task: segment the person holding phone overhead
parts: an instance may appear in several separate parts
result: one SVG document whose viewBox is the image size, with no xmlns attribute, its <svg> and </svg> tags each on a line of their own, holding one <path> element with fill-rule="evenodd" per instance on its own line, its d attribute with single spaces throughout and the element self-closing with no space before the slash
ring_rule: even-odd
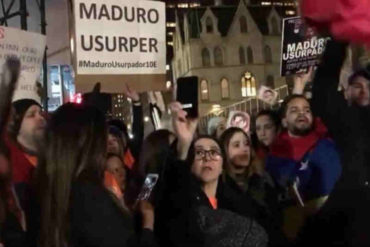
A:
<svg viewBox="0 0 370 247">
<path fill-rule="evenodd" d="M 161 246 L 221 246 L 226 243 L 230 246 L 266 246 L 268 239 L 263 229 L 254 221 L 248 218 L 237 215 L 222 208 L 224 201 L 219 201 L 220 185 L 219 180 L 222 170 L 224 157 L 220 146 L 216 140 L 209 136 L 200 136 L 193 140 L 197 125 L 197 119 L 189 118 L 179 102 L 171 103 L 174 128 L 177 140 L 174 144 L 176 148 L 176 152 L 168 157 L 163 174 L 164 186 L 162 203 L 166 214 L 157 220 L 162 224 L 162 232 L 159 237 Z"/>
</svg>

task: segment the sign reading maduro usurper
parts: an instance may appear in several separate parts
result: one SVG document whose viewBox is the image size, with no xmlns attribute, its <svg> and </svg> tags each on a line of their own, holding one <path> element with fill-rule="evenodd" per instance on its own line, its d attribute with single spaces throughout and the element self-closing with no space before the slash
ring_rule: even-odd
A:
<svg viewBox="0 0 370 247">
<path fill-rule="evenodd" d="M 305 72 L 307 72 L 308 68 L 317 65 L 320 57 L 324 51 L 326 45 L 327 37 L 321 37 L 315 34 L 314 30 L 312 28 L 305 26 L 303 20 L 299 17 L 293 17 L 291 18 L 287 18 L 283 20 L 282 54 L 281 69 L 281 75 L 283 76 L 295 74 Z"/>
<path fill-rule="evenodd" d="M 26 98 L 33 99 L 40 103 L 40 97 L 38 94 L 38 89 L 36 83 L 40 76 L 41 68 L 46 45 L 46 36 L 31 32 L 27 32 L 19 29 L 0 26 L 0 75 L 2 72 L 3 66 L 7 58 L 15 56 L 20 60 L 21 66 L 21 71 L 13 97 L 13 101 Z"/>
<path fill-rule="evenodd" d="M 76 87 L 79 92 L 91 91 L 95 82 L 101 82 L 102 91 L 114 93 L 122 92 L 125 82 L 129 84 L 138 91 L 149 91 L 165 89 L 166 60 L 165 9 L 165 3 L 157 1 L 135 0 L 74 0 L 74 30 L 73 37 L 75 46 L 74 57 L 76 76 Z"/>
</svg>

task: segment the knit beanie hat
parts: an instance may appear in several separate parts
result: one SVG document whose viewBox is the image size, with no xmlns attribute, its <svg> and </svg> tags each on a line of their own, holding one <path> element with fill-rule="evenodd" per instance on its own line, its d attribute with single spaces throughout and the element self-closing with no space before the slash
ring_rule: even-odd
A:
<svg viewBox="0 0 370 247">
<path fill-rule="evenodd" d="M 9 129 L 10 135 L 14 138 L 16 138 L 19 132 L 24 116 L 27 111 L 31 106 L 36 105 L 40 107 L 41 109 L 41 105 L 36 101 L 32 99 L 22 99 L 20 100 L 14 101 L 12 104 L 13 108 L 13 112 L 11 122 L 10 131 Z"/>
</svg>

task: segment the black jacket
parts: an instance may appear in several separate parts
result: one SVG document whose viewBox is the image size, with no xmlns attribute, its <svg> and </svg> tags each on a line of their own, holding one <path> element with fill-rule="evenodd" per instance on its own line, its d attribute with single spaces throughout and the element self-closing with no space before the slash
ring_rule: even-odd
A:
<svg viewBox="0 0 370 247">
<path fill-rule="evenodd" d="M 156 246 L 154 235 L 150 230 L 144 229 L 140 234 L 135 234 L 134 230 L 133 221 L 130 214 L 121 209 L 114 201 L 112 196 L 104 187 L 85 182 L 80 182 L 73 185 L 70 212 L 71 242 L 72 246 L 77 247 L 81 246 L 100 247 L 121 247 L 130 246 L 145 247 Z"/>
<path fill-rule="evenodd" d="M 218 210 L 213 210 L 211 205 L 206 195 L 201 189 L 201 185 L 191 173 L 189 164 L 185 162 L 177 160 L 171 155 L 169 155 L 162 176 L 162 180 L 159 185 L 162 189 L 161 198 L 157 202 L 158 205 L 157 210 L 155 231 L 160 240 L 160 246 L 172 246 L 176 247 L 195 246 L 220 246 L 219 243 L 229 243 L 224 246 L 266 246 L 268 238 L 264 230 L 252 219 L 235 214 L 223 207 L 231 203 L 225 203 L 224 197 L 219 194 L 227 191 L 231 191 L 224 188 L 219 181 L 218 191 L 216 196 L 218 200 Z"/>
<path fill-rule="evenodd" d="M 342 175 L 340 179 L 326 204 L 319 215 L 321 227 L 316 227 L 317 239 L 321 239 L 321 243 L 325 242 L 326 246 L 370 246 L 370 232 L 369 228 L 370 216 L 369 212 L 370 204 L 370 107 L 361 107 L 354 105 L 349 105 L 341 92 L 338 92 L 338 84 L 340 80 L 340 74 L 346 53 L 346 45 L 334 41 L 328 43 L 322 62 L 318 69 L 314 80 L 312 105 L 314 113 L 323 119 L 338 147 L 341 156 L 343 169 Z"/>
</svg>

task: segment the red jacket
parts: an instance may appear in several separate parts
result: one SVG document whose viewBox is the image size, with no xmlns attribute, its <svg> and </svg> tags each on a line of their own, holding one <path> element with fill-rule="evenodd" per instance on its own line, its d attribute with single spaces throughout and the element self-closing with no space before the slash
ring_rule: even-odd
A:
<svg viewBox="0 0 370 247">
<path fill-rule="evenodd" d="M 370 47 L 370 0 L 302 0 L 301 7 L 302 17 L 304 17 L 309 24 L 319 29 L 329 30 L 332 35 L 337 39 L 354 43 L 364 44 Z"/>
<path fill-rule="evenodd" d="M 20 183 L 24 183 L 29 184 L 31 181 L 32 176 L 37 164 L 37 158 L 34 156 L 26 154 L 20 147 L 12 141 L 6 138 L 6 142 L 8 147 L 10 151 L 10 158 L 12 169 L 12 180 L 14 184 Z"/>
</svg>

